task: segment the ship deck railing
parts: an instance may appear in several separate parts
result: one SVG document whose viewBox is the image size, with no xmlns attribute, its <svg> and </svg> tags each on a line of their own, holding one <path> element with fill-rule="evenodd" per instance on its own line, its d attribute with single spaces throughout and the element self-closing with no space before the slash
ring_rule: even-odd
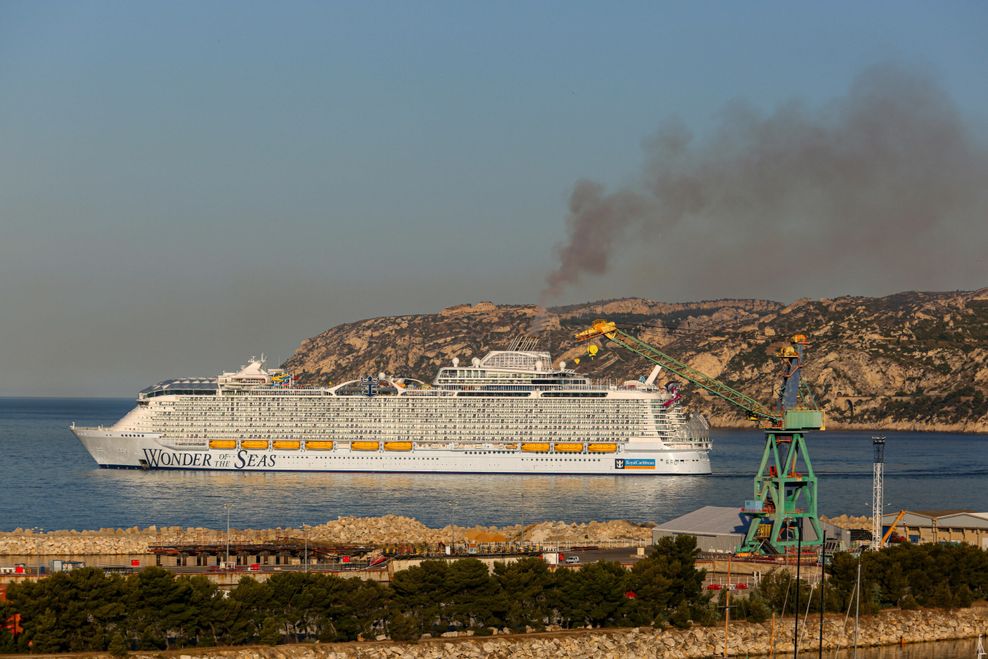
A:
<svg viewBox="0 0 988 659">
<path fill-rule="evenodd" d="M 390 393 L 376 393 L 375 396 L 420 396 L 425 397 L 452 396 L 461 391 L 560 391 L 593 392 L 636 391 L 651 393 L 661 393 L 661 389 L 654 386 L 636 387 L 624 387 L 612 379 L 592 381 L 586 384 L 538 384 L 506 382 L 467 382 L 445 383 L 426 388 L 411 388 L 401 389 L 400 394 Z M 359 397 L 365 394 L 357 390 L 346 394 L 337 392 L 334 388 L 320 387 L 252 387 L 232 389 L 221 388 L 214 393 L 220 396 L 263 396 L 274 397 L 297 396 Z M 137 399 L 141 401 L 154 397 L 168 395 L 189 395 L 182 390 L 172 392 L 156 392 L 152 395 L 140 393 Z"/>
</svg>

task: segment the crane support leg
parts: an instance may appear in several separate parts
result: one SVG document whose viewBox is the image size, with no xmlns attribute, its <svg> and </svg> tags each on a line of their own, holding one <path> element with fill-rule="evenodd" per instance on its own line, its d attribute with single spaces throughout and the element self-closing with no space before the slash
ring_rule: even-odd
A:
<svg viewBox="0 0 988 659">
<path fill-rule="evenodd" d="M 746 501 L 743 512 L 751 518 L 745 539 L 738 551 L 742 553 L 779 554 L 789 552 L 800 544 L 812 547 L 822 545 L 822 533 L 817 514 L 817 480 L 810 461 L 803 431 L 824 429 L 823 417 L 801 377 L 804 348 L 810 344 L 804 334 L 793 334 L 790 344 L 780 349 L 777 355 L 783 362 L 782 385 L 775 405 L 770 407 L 621 330 L 611 321 L 595 320 L 590 327 L 574 335 L 581 341 L 606 340 L 646 359 L 746 412 L 751 419 L 760 421 L 766 430 L 765 446 L 754 484 L 754 499 Z"/>
<path fill-rule="evenodd" d="M 771 554 L 782 554 L 796 547 L 802 534 L 801 544 L 808 547 L 819 546 L 823 537 L 817 513 L 817 481 L 807 450 L 804 433 L 799 431 L 769 430 L 766 434 L 765 446 L 754 484 L 754 499 L 746 503 L 743 512 L 751 518 L 745 539 L 738 551 L 742 553 Z"/>
</svg>

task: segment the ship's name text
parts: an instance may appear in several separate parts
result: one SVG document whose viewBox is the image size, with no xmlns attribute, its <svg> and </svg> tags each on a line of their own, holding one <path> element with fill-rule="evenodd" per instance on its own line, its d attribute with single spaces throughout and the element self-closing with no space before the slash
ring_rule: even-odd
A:
<svg viewBox="0 0 988 659">
<path fill-rule="evenodd" d="M 244 450 L 239 450 L 236 455 L 236 459 L 234 465 L 235 469 L 254 468 L 267 468 L 275 466 L 275 456 L 261 455 L 249 453 Z"/>
<path fill-rule="evenodd" d="M 218 467 L 230 467 L 229 463 L 212 465 L 213 455 L 199 452 L 191 453 L 187 452 L 167 451 L 160 449 L 143 449 L 146 462 L 150 468 L 167 467 L 201 467 L 205 468 Z M 232 466 L 236 469 L 269 468 L 275 467 L 276 456 L 254 454 L 244 450 L 240 450 L 235 453 L 235 458 Z M 220 456 L 221 459 L 227 456 Z"/>
<path fill-rule="evenodd" d="M 212 455 L 201 453 L 191 453 L 171 451 L 167 451 L 160 449 L 149 449 L 145 448 L 143 450 L 148 466 L 152 468 L 159 467 L 212 467 L 211 461 Z"/>
</svg>

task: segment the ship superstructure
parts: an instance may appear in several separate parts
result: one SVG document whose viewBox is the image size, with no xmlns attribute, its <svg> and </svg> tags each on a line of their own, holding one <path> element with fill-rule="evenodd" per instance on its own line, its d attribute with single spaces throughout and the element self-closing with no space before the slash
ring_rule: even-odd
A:
<svg viewBox="0 0 988 659">
<path fill-rule="evenodd" d="M 328 387 L 296 387 L 292 377 L 279 369 L 265 369 L 263 359 L 252 359 L 238 371 L 214 377 L 167 380 L 140 391 L 135 408 L 111 427 L 71 427 L 100 467 L 290 471 L 348 471 L 551 474 L 710 474 L 708 425 L 701 415 L 689 415 L 678 405 L 678 396 L 656 385 L 657 368 L 649 376 L 619 384 L 594 382 L 561 363 L 553 366 L 548 352 L 538 350 L 531 339 L 518 339 L 507 350 L 493 351 L 462 366 L 457 359 L 439 370 L 431 385 L 417 379 L 380 374 Z"/>
</svg>

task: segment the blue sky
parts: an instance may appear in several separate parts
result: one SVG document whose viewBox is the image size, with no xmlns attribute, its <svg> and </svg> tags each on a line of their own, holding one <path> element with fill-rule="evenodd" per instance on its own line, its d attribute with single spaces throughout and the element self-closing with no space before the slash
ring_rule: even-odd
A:
<svg viewBox="0 0 988 659">
<path fill-rule="evenodd" d="M 676 116 L 700 137 L 717 125 L 726 105 L 740 99 L 765 113 L 793 98 L 815 107 L 845 94 L 854 77 L 877 63 L 892 61 L 937 81 L 979 140 L 988 125 L 988 6 L 980 3 L 525 3 L 0 2 L 0 363 L 4 363 L 0 394 L 128 394 L 155 379 L 184 374 L 210 374 L 264 350 L 279 362 L 304 338 L 338 323 L 376 315 L 435 311 L 451 304 L 488 299 L 502 303 L 535 302 L 555 259 L 552 247 L 564 239 L 568 197 L 577 179 L 590 178 L 613 188 L 640 175 L 644 143 L 663 121 Z M 637 295 L 669 300 L 740 295 L 776 298 L 894 292 L 898 281 L 862 279 L 855 289 L 826 277 L 796 289 L 749 285 L 733 277 L 692 290 L 662 271 L 642 272 L 640 253 L 608 275 L 588 278 L 562 294 L 557 302 Z M 965 272 L 930 285 L 979 289 L 988 279 Z M 900 288 L 923 287 L 921 282 L 903 280 Z"/>
</svg>

